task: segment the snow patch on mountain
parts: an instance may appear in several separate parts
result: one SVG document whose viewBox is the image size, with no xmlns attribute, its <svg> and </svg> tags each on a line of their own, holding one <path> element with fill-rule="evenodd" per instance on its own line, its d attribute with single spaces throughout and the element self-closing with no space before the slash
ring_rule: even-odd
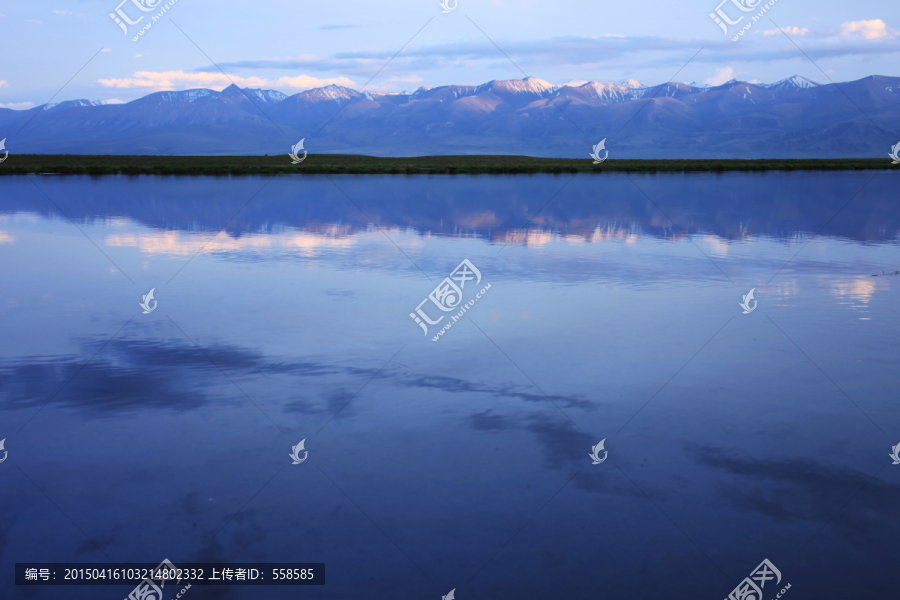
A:
<svg viewBox="0 0 900 600">
<path fill-rule="evenodd" d="M 83 99 L 77 99 L 79 100 L 74 100 L 55 103 L 50 103 L 43 105 L 43 109 L 48 110 L 56 108 L 85 107 L 99 106 L 108 104 L 107 100 L 94 101 Z M 117 104 L 113 102 L 109 104 Z"/>
<path fill-rule="evenodd" d="M 153 95 L 158 99 L 163 101 L 186 102 L 192 102 L 200 98 L 207 97 L 213 95 L 218 95 L 219 93 L 209 89 L 200 88 L 180 91 L 169 91 L 159 92 Z"/>
<path fill-rule="evenodd" d="M 807 89 L 820 86 L 820 84 L 809 79 L 798 75 L 793 76 L 788 78 L 771 84 L 756 84 L 760 87 L 767 89 Z"/>
<path fill-rule="evenodd" d="M 287 98 L 289 96 L 277 90 L 269 90 L 245 88 L 242 91 L 250 97 L 261 101 L 266 104 L 275 104 Z"/>
<path fill-rule="evenodd" d="M 547 91 L 556 89 L 556 87 L 546 81 L 533 77 L 527 77 L 520 80 L 492 80 L 475 88 L 474 95 L 477 95 L 486 91 L 497 91 L 511 93 L 529 93 L 538 95 L 542 95 Z"/>
<path fill-rule="evenodd" d="M 638 81 L 632 78 L 628 78 L 618 82 L 617 85 L 631 89 L 640 89 L 646 87 Z"/>
<path fill-rule="evenodd" d="M 604 102 L 615 103 L 635 99 L 642 97 L 646 89 L 642 87 L 638 88 L 634 88 L 622 85 L 601 83 L 592 81 L 585 84 L 579 88 L 592 92 L 599 99 Z"/>
<path fill-rule="evenodd" d="M 310 89 L 297 95 L 302 95 L 307 98 L 318 100 L 333 100 L 339 102 L 342 100 L 353 98 L 359 94 L 355 91 L 345 87 L 332 84 L 321 88 Z"/>
</svg>

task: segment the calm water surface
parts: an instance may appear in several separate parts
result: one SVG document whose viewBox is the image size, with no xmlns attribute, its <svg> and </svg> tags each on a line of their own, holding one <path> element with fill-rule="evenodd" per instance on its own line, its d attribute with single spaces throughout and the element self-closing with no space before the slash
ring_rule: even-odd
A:
<svg viewBox="0 0 900 600">
<path fill-rule="evenodd" d="M 457 599 L 606 598 L 724 598 L 766 557 L 784 578 L 765 587 L 766 600 L 790 582 L 786 598 L 889 598 L 900 582 L 900 469 L 888 456 L 900 439 L 900 324 L 896 310 L 900 293 L 900 216 L 896 172 L 546 176 L 188 178 L 152 177 L 6 177 L 0 180 L 0 434 L 10 455 L 0 468 L 0 598 L 122 599 L 132 587 L 17 588 L 11 579 L 15 562 L 325 562 L 325 587 L 192 587 L 185 598 L 438 599 L 454 588 Z M 436 343 L 409 316 L 465 258 L 491 287 Z M 309 459 L 294 466 L 288 453 L 303 438 Z M 609 458 L 596 466 L 588 455 L 602 438 Z M 146 316 L 138 305 L 152 287 L 158 306 Z M 746 316 L 738 303 L 753 288 L 758 306 Z M 434 320 L 440 312 L 429 300 L 423 308 Z"/>
</svg>

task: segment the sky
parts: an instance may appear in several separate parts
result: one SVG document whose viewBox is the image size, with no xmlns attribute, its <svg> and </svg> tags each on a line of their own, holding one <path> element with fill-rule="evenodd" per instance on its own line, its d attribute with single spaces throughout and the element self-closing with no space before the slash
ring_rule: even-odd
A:
<svg viewBox="0 0 900 600">
<path fill-rule="evenodd" d="M 243 87 L 273 89 L 290 94 L 332 83 L 370 92 L 398 92 L 450 84 L 475 85 L 495 79 L 520 79 L 529 75 L 556 84 L 583 80 L 615 83 L 630 78 L 649 86 L 669 81 L 716 85 L 732 79 L 770 83 L 798 74 L 820 83 L 849 81 L 875 74 L 900 76 L 900 3 L 883 0 L 860 2 L 773 0 L 711 0 L 616 2 L 601 0 L 444 0 L 452 10 L 445 13 L 438 0 L 414 0 L 325 2 L 268 0 L 257 3 L 233 0 L 124 0 L 0 0 L 0 48 L 6 58 L 0 67 L 0 108 L 25 109 L 44 103 L 80 99 L 127 102 L 156 91 L 201 88 L 220 90 L 234 82 Z M 723 30 L 709 15 L 717 10 L 730 21 L 743 20 Z M 140 23 L 120 26 L 109 16 L 118 10 L 128 19 Z M 751 26 L 733 42 L 736 33 L 747 25 Z M 133 41 L 138 32 L 150 22 L 151 26 Z M 165 9 L 156 22 L 150 20 Z"/>
</svg>

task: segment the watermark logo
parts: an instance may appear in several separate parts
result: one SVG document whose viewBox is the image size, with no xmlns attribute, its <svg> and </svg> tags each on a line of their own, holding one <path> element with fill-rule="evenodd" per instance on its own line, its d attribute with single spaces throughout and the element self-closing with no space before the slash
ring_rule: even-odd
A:
<svg viewBox="0 0 900 600">
<path fill-rule="evenodd" d="M 292 452 L 289 456 L 293 459 L 293 465 L 300 464 L 306 460 L 308 456 L 308 451 L 306 451 L 304 446 L 306 437 L 300 443 L 292 447 Z M 299 452 L 304 451 L 304 454 L 302 458 L 299 457 Z"/>
<path fill-rule="evenodd" d="M 758 302 L 754 299 L 754 295 L 755 287 L 746 295 L 742 296 L 743 302 L 738 304 L 744 309 L 743 314 L 748 314 L 752 312 L 757 306 Z M 752 307 L 748 304 L 752 301 L 753 305 Z"/>
<path fill-rule="evenodd" d="M 132 590 L 125 600 L 163 600 L 163 589 L 167 581 L 176 585 L 180 583 L 181 579 L 179 578 L 175 581 L 178 571 L 177 567 L 167 559 L 164 559 L 156 568 L 151 571 L 151 576 L 145 579 Z M 191 587 L 189 584 L 179 592 L 176 598 L 180 598 L 185 591 Z"/>
<path fill-rule="evenodd" d="M 892 447 L 892 454 L 888 455 L 893 459 L 893 465 L 900 464 L 900 444 Z M 2 449 L 2 442 L 0 442 L 0 449 Z"/>
<path fill-rule="evenodd" d="M 110 15 L 109 13 L 110 18 L 123 30 L 124 35 L 128 35 L 128 25 L 138 25 L 147 15 L 143 15 L 133 20 L 123 11 L 122 6 L 126 4 L 129 0 L 123 0 Z M 162 6 L 157 15 L 150 15 L 151 21 L 144 25 L 132 39 L 134 43 L 154 24 L 161 18 L 166 11 L 174 5 L 177 0 L 173 0 Z M 129 1 L 142 12 L 150 12 L 159 8 L 163 0 L 131 0 Z"/>
<path fill-rule="evenodd" d="M 721 8 L 728 0 L 723 0 L 716 8 L 714 13 L 710 13 L 710 18 L 712 18 L 716 24 L 720 26 L 727 37 L 728 31 L 726 24 L 731 25 L 737 25 L 743 20 L 744 16 L 740 16 L 737 20 L 733 21 L 723 12 Z M 730 0 L 739 10 L 746 12 L 750 12 L 759 4 L 760 0 L 757 0 L 756 3 L 751 4 L 751 0 Z"/>
<path fill-rule="evenodd" d="M 606 160 L 608 156 L 608 151 L 605 150 L 605 145 L 606 137 L 597 144 L 592 147 L 593 151 L 589 155 L 594 159 L 592 164 L 599 164 Z M 599 151 L 604 150 L 606 152 L 602 158 L 599 157 Z"/>
<path fill-rule="evenodd" d="M 0 459 L 0 463 L 4 462 L 7 458 L 8 454 L 8 451 L 6 451 L 4 446 L 5 442 L 5 438 L 2 440 L 0 440 L 0 448 L 3 452 L 3 457 L 4 458 Z M 900 447 L 900 445 L 897 446 Z"/>
<path fill-rule="evenodd" d="M 743 20 L 745 16 L 749 16 L 747 23 L 732 37 L 732 41 L 737 41 L 747 31 L 774 5 L 777 0 L 770 0 L 767 4 L 763 5 L 757 14 L 753 15 L 741 15 L 736 20 L 732 20 L 722 9 L 722 6 L 726 4 L 729 0 L 722 0 L 716 8 L 714 12 L 709 14 L 710 18 L 723 30 L 724 35 L 729 35 L 728 26 L 732 26 L 740 24 Z M 762 0 L 730 0 L 731 3 L 741 11 L 747 13 L 759 8 Z"/>
<path fill-rule="evenodd" d="M 447 595 L 443 596 L 442 595 L 442 600 L 455 600 L 455 588 L 454 587 Z"/>
<path fill-rule="evenodd" d="M 129 0 L 123 0 L 116 8 L 114 12 L 109 15 L 122 30 L 124 35 L 128 35 L 128 29 L 126 25 L 137 25 L 143 20 L 144 16 L 140 16 L 137 20 L 132 21 L 123 11 L 121 7 Z M 139 10 L 145 12 L 149 12 L 155 8 L 162 0 L 156 0 L 155 4 L 153 0 L 130 0 Z"/>
<path fill-rule="evenodd" d="M 592 451 L 590 455 L 593 461 L 593 465 L 599 464 L 605 461 L 608 455 L 608 451 L 604 449 L 605 438 L 596 445 L 592 447 Z M 604 454 L 603 458 L 599 458 L 599 452 L 604 450 Z"/>
<path fill-rule="evenodd" d="M 144 309 L 143 314 L 148 314 L 152 312 L 158 306 L 158 302 L 154 300 L 154 295 L 155 287 L 146 295 L 142 295 L 142 303 L 138 304 Z M 153 301 L 153 307 L 149 306 L 150 301 Z"/>
<path fill-rule="evenodd" d="M 305 138 L 302 138 L 297 144 L 292 146 L 291 151 L 289 155 L 292 160 L 292 164 L 298 164 L 304 160 L 307 156 L 307 152 L 303 146 Z M 300 150 L 304 151 L 302 157 L 298 156 Z"/>
<path fill-rule="evenodd" d="M 726 600 L 762 600 L 765 584 L 771 580 L 775 580 L 775 585 L 780 584 L 782 577 L 780 572 L 767 558 L 762 563 L 729 594 Z M 791 586 L 788 583 L 775 597 L 780 598 Z"/>
<path fill-rule="evenodd" d="M 458 5 L 458 0 L 454 0 L 451 7 L 449 0 L 442 0 L 439 4 L 443 10 L 444 14 L 448 13 L 454 10 Z M 451 594 L 452 596 L 452 591 Z"/>
<path fill-rule="evenodd" d="M 464 304 L 462 304 L 466 283 L 473 281 L 476 287 L 480 283 L 482 276 L 479 270 L 468 259 L 464 259 L 449 276 L 439 283 L 437 287 L 417 306 L 414 313 L 410 313 L 410 317 L 423 329 L 424 335 L 428 335 L 428 325 L 438 325 L 447 315 L 441 316 L 433 321 L 421 307 L 430 300 L 438 309 L 444 312 L 450 312 L 459 309 L 456 315 L 449 315 L 450 319 L 437 333 L 431 340 L 436 342 L 451 326 L 461 318 L 466 311 L 474 305 L 491 286 L 488 284 L 475 294 L 473 298 Z"/>
<path fill-rule="evenodd" d="M 897 154 L 900 153 L 900 141 L 896 145 L 892 146 L 889 156 L 892 160 L 892 165 L 900 164 L 900 156 Z M 0 149 L 2 149 L 2 142 L 0 142 Z"/>
<path fill-rule="evenodd" d="M 2 158 L 0 158 L 0 163 L 4 162 L 7 158 L 9 154 L 9 153 L 5 148 L 5 144 L 6 138 L 2 139 L 4 140 L 0 140 L 0 150 L 4 150 L 4 154 Z M 900 144 L 897 145 L 900 146 Z"/>
</svg>

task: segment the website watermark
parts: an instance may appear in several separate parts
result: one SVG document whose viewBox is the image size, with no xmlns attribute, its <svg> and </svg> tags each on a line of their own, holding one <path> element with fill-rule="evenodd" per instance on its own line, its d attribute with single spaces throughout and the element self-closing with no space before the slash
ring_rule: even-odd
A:
<svg viewBox="0 0 900 600">
<path fill-rule="evenodd" d="M 752 312 L 757 307 L 758 303 L 754 298 L 754 294 L 755 288 L 752 288 L 748 294 L 742 296 L 742 302 L 738 304 L 744 309 L 742 314 L 748 314 Z M 750 306 L 750 302 L 753 302 L 752 306 Z"/>
<path fill-rule="evenodd" d="M 307 156 L 307 152 L 304 148 L 304 144 L 305 138 L 303 138 L 295 145 L 291 146 L 291 153 L 289 153 L 289 157 L 293 160 L 291 164 L 298 164 L 304 160 Z M 301 158 L 299 155 L 299 150 L 303 150 L 303 155 Z"/>
<path fill-rule="evenodd" d="M 163 600 L 163 590 L 167 581 L 171 583 L 178 577 L 177 581 L 174 582 L 176 586 L 180 583 L 180 570 L 172 563 L 168 559 L 164 559 L 156 568 L 151 571 L 151 576 L 145 579 L 132 590 L 125 600 Z M 174 599 L 180 599 L 187 590 L 191 588 L 191 584 L 186 584 L 174 597 Z"/>
<path fill-rule="evenodd" d="M 775 580 L 774 585 L 779 585 L 782 578 L 780 571 L 768 559 L 763 559 L 765 560 L 751 572 L 750 576 L 745 578 L 728 596 L 725 600 L 762 600 L 763 596 L 763 590 L 767 582 Z M 780 599 L 791 586 L 790 582 L 776 594 L 775 598 Z"/>
<path fill-rule="evenodd" d="M 431 338 L 435 342 L 477 302 L 490 288 L 490 283 L 473 295 L 469 293 L 470 300 L 463 304 L 464 290 L 467 282 L 474 282 L 475 286 L 470 286 L 470 291 L 479 285 L 483 276 L 469 259 L 464 259 L 447 278 L 440 282 L 436 288 L 416 307 L 415 312 L 409 314 L 415 323 L 421 327 L 425 335 L 429 335 L 428 325 L 439 325 L 445 317 L 449 316 L 448 322 Z M 443 315 L 433 321 L 422 307 L 430 300 L 440 311 L 447 312 L 458 311 L 452 315 Z"/>
<path fill-rule="evenodd" d="M 749 17 L 749 20 L 745 23 L 741 29 L 736 32 L 730 41 L 736 41 L 747 31 L 774 5 L 777 0 L 769 0 L 769 2 L 761 6 L 762 0 L 722 0 L 712 13 L 708 16 L 722 29 L 725 36 L 729 35 L 730 26 L 736 26 L 741 24 L 745 17 Z M 730 1 L 739 11 L 746 13 L 759 9 L 755 15 L 742 15 L 733 21 L 726 12 L 721 8 Z"/>
<path fill-rule="evenodd" d="M 0 159 L 0 163 L 4 162 L 7 158 L 9 154 L 10 153 L 6 150 L 5 145 L 6 138 L 3 138 L 0 142 L 0 148 L 4 153 L 3 157 L 1 158 Z M 898 147 L 900 147 L 900 144 L 898 144 Z"/>
<path fill-rule="evenodd" d="M 123 0 L 120 3 L 109 16 L 123 31 L 124 35 L 128 36 L 129 30 L 129 26 L 139 25 L 146 16 L 150 19 L 131 39 L 132 42 L 136 42 L 148 30 L 178 1 L 176 0 L 171 0 L 165 4 L 161 4 L 163 0 Z M 141 15 L 136 20 L 132 20 L 122 7 L 130 1 L 136 8 L 142 12 L 147 13 L 157 10 L 159 11 L 154 15 Z"/>
<path fill-rule="evenodd" d="M 138 304 L 143 310 L 143 314 L 148 314 L 152 312 L 157 307 L 158 303 L 154 298 L 154 294 L 155 288 L 152 288 L 148 294 L 142 296 L 142 302 Z M 152 307 L 150 304 L 151 300 L 153 302 Z"/>
<path fill-rule="evenodd" d="M 593 462 L 592 463 L 593 465 L 600 464 L 605 461 L 608 455 L 608 451 L 606 451 L 604 446 L 605 442 L 605 438 L 596 445 L 597 446 L 592 446 L 592 451 L 589 455 Z M 599 457 L 599 452 L 601 451 L 605 452 L 602 458 Z"/>
<path fill-rule="evenodd" d="M 292 465 L 300 464 L 306 460 L 308 456 L 308 452 L 305 448 L 305 443 L 306 437 L 295 446 L 292 446 L 292 451 L 289 455 L 293 461 Z M 300 456 L 300 451 L 304 452 L 302 458 Z"/>
<path fill-rule="evenodd" d="M 593 160 L 593 164 L 599 164 L 603 162 L 607 159 L 608 155 L 608 150 L 605 149 L 605 145 L 606 137 L 597 144 L 592 147 L 592 151 L 590 155 Z M 598 153 L 602 150 L 605 152 L 604 156 L 601 158 Z"/>
</svg>

